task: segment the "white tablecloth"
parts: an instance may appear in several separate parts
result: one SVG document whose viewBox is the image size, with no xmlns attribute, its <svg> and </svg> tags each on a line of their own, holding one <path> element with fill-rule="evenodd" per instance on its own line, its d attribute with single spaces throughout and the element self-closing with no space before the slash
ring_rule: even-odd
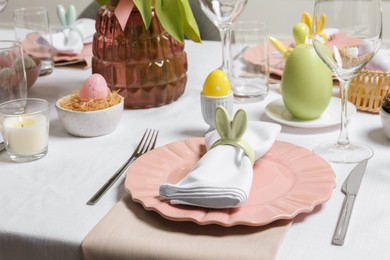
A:
<svg viewBox="0 0 390 260">
<path fill-rule="evenodd" d="M 202 118 L 199 97 L 204 80 L 210 71 L 218 67 L 221 59 L 220 43 L 205 42 L 201 44 L 186 42 L 189 63 L 188 81 L 185 93 L 178 101 L 162 107 L 143 110 L 125 110 L 117 130 L 109 135 L 93 138 L 81 138 L 69 136 L 58 119 L 54 106 L 55 101 L 60 97 L 71 93 L 80 88 L 83 82 L 90 74 L 91 70 L 55 69 L 52 75 L 39 78 L 30 91 L 29 96 L 47 99 L 51 102 L 51 118 L 49 148 L 47 156 L 40 160 L 27 163 L 12 163 L 5 152 L 0 154 L 0 259 L 79 259 L 81 255 L 79 247 L 85 236 L 125 193 L 123 186 L 123 178 L 115 184 L 96 206 L 89 206 L 85 203 L 90 197 L 129 156 L 134 149 L 138 140 L 146 128 L 160 129 L 160 133 L 157 146 L 183 139 L 202 136 L 207 127 Z M 331 240 L 343 200 L 343 195 L 340 190 L 341 184 L 354 165 L 333 164 L 337 177 L 337 186 L 328 202 L 314 209 L 312 213 L 299 215 L 295 220 L 280 248 L 277 259 L 283 260 L 288 259 L 390 259 L 389 243 L 390 239 L 390 206 L 389 202 L 390 178 L 390 162 L 387 158 L 390 153 L 390 144 L 381 128 L 379 115 L 359 113 L 349 121 L 350 138 L 369 144 L 374 150 L 375 154 L 368 164 L 367 170 L 356 201 L 344 246 L 331 246 Z M 339 126 L 316 129 L 297 128 L 283 125 L 279 140 L 286 141 L 311 149 L 318 143 L 327 140 L 337 140 Z M 269 94 L 263 102 L 241 105 L 235 103 L 235 109 L 242 107 L 247 109 L 250 120 L 272 121 L 264 114 L 265 107 L 270 101 L 281 97 L 277 86 L 271 86 Z"/>
</svg>

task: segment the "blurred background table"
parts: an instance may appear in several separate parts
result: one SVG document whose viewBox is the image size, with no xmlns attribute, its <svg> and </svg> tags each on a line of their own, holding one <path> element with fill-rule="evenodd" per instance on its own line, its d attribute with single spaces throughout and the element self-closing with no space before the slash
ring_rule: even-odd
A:
<svg viewBox="0 0 390 260">
<path fill-rule="evenodd" d="M 314 1 L 310 0 L 304 0 L 294 1 L 286 0 L 264 1 L 254 1 L 250 0 L 239 20 L 259 20 L 268 23 L 269 29 L 273 36 L 280 38 L 292 36 L 291 35 L 292 26 L 301 19 L 303 12 L 307 12 L 312 13 L 314 6 Z M 63 4 L 66 8 L 71 4 L 75 4 L 79 14 L 94 0 L 79 1 L 69 0 L 54 1 L 38 0 L 31 1 L 25 0 L 21 0 L 19 1 L 8 1 L 8 6 L 1 15 L 0 25 L 2 28 L 7 27 L 11 28 L 13 24 L 12 12 L 14 8 L 29 6 L 45 6 L 51 15 L 51 23 L 53 24 L 53 28 L 57 28 L 60 24 L 58 19 L 56 17 L 56 8 L 57 4 Z M 386 0 L 382 1 L 384 25 L 383 32 L 383 39 L 390 45 L 390 26 L 386 26 L 390 21 L 390 1 Z M 199 0 L 189 0 L 194 2 Z"/>
<path fill-rule="evenodd" d="M 202 118 L 200 107 L 200 93 L 204 80 L 210 71 L 220 66 L 220 42 L 205 42 L 201 45 L 186 41 L 186 48 L 189 62 L 188 81 L 185 93 L 178 101 L 162 107 L 143 110 L 125 110 L 117 130 L 109 135 L 93 138 L 80 138 L 68 135 L 57 117 L 54 104 L 59 97 L 72 93 L 80 88 L 83 82 L 91 73 L 90 69 L 80 70 L 65 68 L 56 68 L 50 76 L 40 77 L 30 91 L 28 96 L 43 98 L 51 102 L 51 116 L 49 152 L 42 160 L 20 164 L 12 162 L 4 152 L 0 154 L 0 259 L 81 259 L 80 244 L 88 233 L 126 193 L 123 187 L 123 176 L 95 206 L 89 206 L 85 203 L 90 197 L 126 160 L 134 149 L 140 137 L 146 128 L 160 129 L 158 146 L 189 138 L 202 136 L 207 127 Z M 336 174 L 337 185 L 330 200 L 321 206 L 316 207 L 312 213 L 298 215 L 283 242 L 276 259 L 390 259 L 390 250 L 387 245 L 390 237 L 388 191 L 390 187 L 390 161 L 386 159 L 389 153 L 390 143 L 386 138 L 381 126 L 379 115 L 358 112 L 349 122 L 349 131 L 351 139 L 369 144 L 374 150 L 375 155 L 369 162 L 355 205 L 344 246 L 340 247 L 331 245 L 331 241 L 344 196 L 340 190 L 342 183 L 354 165 L 332 164 Z M 283 125 L 278 140 L 289 142 L 311 149 L 317 144 L 326 140 L 336 140 L 339 130 L 338 126 L 313 129 L 297 128 Z M 250 120 L 261 120 L 273 122 L 264 113 L 266 104 L 281 97 L 278 84 L 271 86 L 269 94 L 264 101 L 250 104 L 235 104 L 235 109 L 242 107 L 246 109 Z M 0 34 L 3 39 L 14 37 L 12 32 L 2 30 Z M 146 235 L 138 239 L 148 239 Z"/>
</svg>

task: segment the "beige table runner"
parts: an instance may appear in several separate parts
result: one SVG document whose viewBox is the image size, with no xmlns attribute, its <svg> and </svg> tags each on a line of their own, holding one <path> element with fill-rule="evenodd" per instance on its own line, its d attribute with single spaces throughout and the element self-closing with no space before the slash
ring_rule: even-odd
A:
<svg viewBox="0 0 390 260">
<path fill-rule="evenodd" d="M 291 224 L 292 220 L 280 220 L 264 227 L 258 227 L 236 226 L 227 228 L 216 225 L 200 225 L 190 222 L 179 222 L 167 220 L 155 212 L 147 211 L 139 204 L 132 201 L 131 197 L 127 195 L 113 207 L 110 211 L 85 238 L 82 244 L 83 255 L 85 260 L 112 259 L 229 259 L 274 259 L 280 244 Z"/>
</svg>

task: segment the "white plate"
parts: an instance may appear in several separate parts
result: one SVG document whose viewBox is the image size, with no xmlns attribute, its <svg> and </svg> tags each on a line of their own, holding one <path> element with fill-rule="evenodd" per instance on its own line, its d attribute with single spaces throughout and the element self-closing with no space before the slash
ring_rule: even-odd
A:
<svg viewBox="0 0 390 260">
<path fill-rule="evenodd" d="M 271 102 L 267 105 L 265 113 L 270 118 L 277 122 L 282 123 L 286 125 L 297 127 L 306 128 L 317 128 L 330 126 L 335 125 L 340 123 L 341 119 L 341 102 L 340 98 L 332 97 L 327 108 L 323 113 L 320 118 L 312 120 L 302 120 L 295 118 L 289 113 L 285 107 L 282 99 L 278 99 Z M 347 105 L 347 113 L 348 111 L 347 120 L 349 120 L 356 112 L 356 107 L 352 103 L 348 102 Z"/>
</svg>

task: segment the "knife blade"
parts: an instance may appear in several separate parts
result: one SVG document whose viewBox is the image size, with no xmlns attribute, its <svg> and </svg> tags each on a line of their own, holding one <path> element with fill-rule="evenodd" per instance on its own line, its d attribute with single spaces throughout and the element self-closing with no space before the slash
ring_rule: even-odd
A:
<svg viewBox="0 0 390 260">
<path fill-rule="evenodd" d="M 5 150 L 6 147 L 4 142 L 0 142 L 0 152 L 4 150 Z"/>
<path fill-rule="evenodd" d="M 358 193 L 360 186 L 362 180 L 365 172 L 368 161 L 368 159 L 366 159 L 357 164 L 352 170 L 344 182 L 341 189 L 344 194 L 346 195 L 344 199 L 342 208 L 332 242 L 335 245 L 343 245 L 345 238 L 346 233 L 351 215 L 354 204 L 355 199 Z"/>
</svg>

